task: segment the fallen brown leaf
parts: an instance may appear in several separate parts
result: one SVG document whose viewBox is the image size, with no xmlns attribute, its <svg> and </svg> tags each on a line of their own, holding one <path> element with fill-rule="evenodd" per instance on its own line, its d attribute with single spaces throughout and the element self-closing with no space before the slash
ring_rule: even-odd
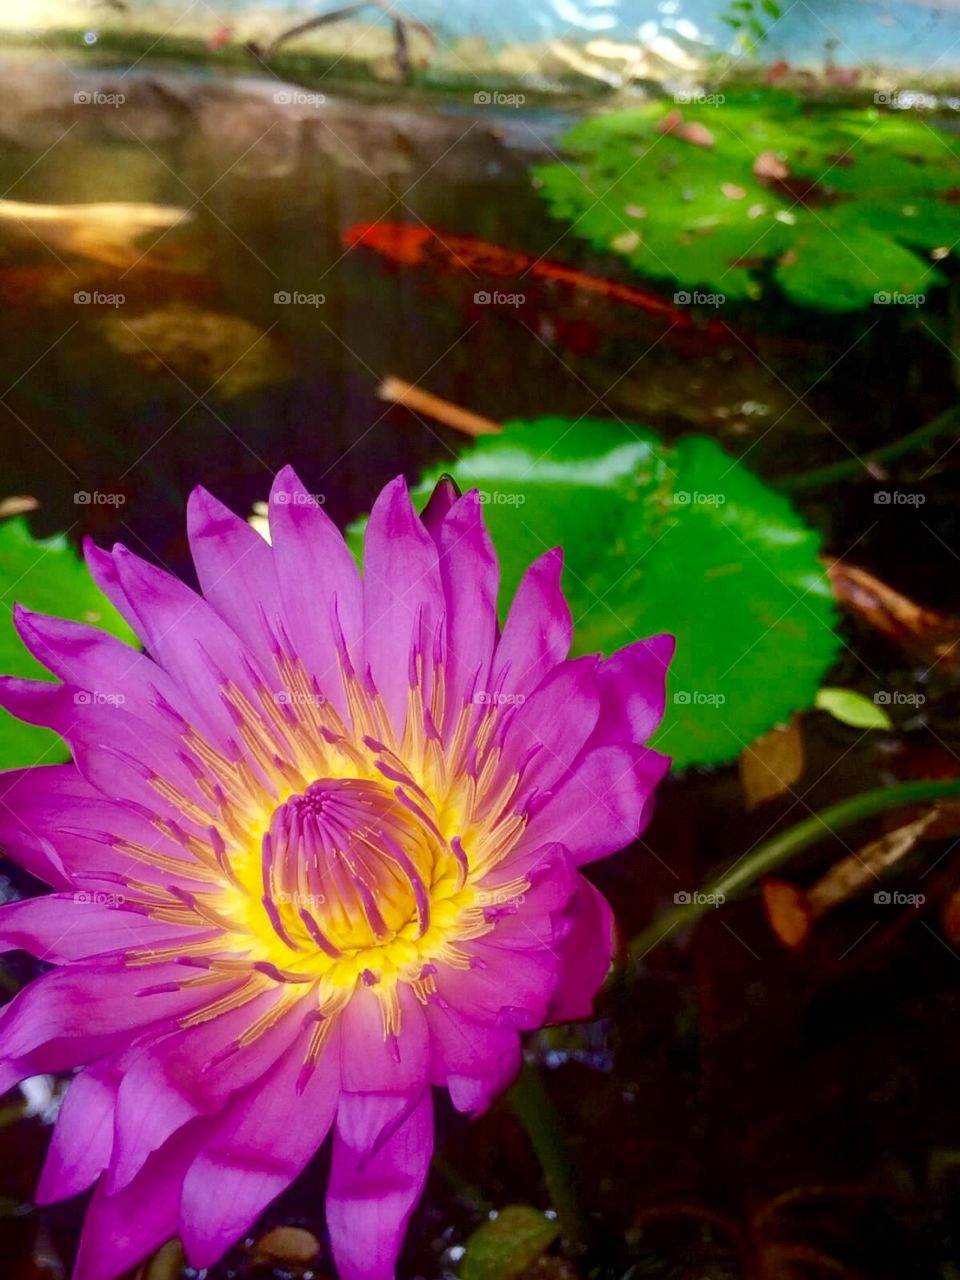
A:
<svg viewBox="0 0 960 1280">
<path fill-rule="evenodd" d="M 819 915 L 853 896 L 865 887 L 876 884 L 879 875 L 903 859 L 923 837 L 938 816 L 938 809 L 934 807 L 863 846 L 854 853 L 838 862 L 809 890 L 809 899 L 815 915 Z"/>
<path fill-rule="evenodd" d="M 813 911 L 807 894 L 799 887 L 788 881 L 777 879 L 769 879 L 762 884 L 763 903 L 769 924 L 777 938 L 786 946 L 792 949 L 800 947 L 809 935 L 813 920 Z"/>
<path fill-rule="evenodd" d="M 919 605 L 878 579 L 866 570 L 843 562 L 828 562 L 828 573 L 838 601 L 911 654 L 932 665 L 943 663 L 946 668 L 955 668 L 960 662 L 960 618 L 944 615 Z"/>
<path fill-rule="evenodd" d="M 933 807 L 840 860 L 808 890 L 788 881 L 774 878 L 764 882 L 762 889 L 764 908 L 773 932 L 783 944 L 792 949 L 798 948 L 807 940 L 814 921 L 832 909 L 868 888 L 877 886 L 883 873 L 900 861 L 925 837 L 929 838 L 939 814 L 938 807 Z M 960 931 L 960 902 L 956 907 L 957 927 Z"/>
<path fill-rule="evenodd" d="M 787 724 L 775 727 L 742 752 L 739 761 L 740 778 L 744 793 L 746 810 L 751 811 L 763 803 L 787 792 L 800 777 L 804 767 L 804 743 L 801 719 L 794 715 Z"/>
</svg>

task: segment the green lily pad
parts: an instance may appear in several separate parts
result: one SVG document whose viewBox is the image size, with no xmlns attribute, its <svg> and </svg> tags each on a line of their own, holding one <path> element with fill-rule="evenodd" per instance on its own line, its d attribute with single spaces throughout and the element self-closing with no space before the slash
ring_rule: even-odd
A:
<svg viewBox="0 0 960 1280">
<path fill-rule="evenodd" d="M 137 641 L 125 622 L 97 588 L 80 558 L 62 533 L 42 540 L 34 539 L 25 518 L 0 521 L 0 595 L 4 607 L 0 625 L 0 673 L 32 678 L 51 678 L 49 672 L 28 653 L 14 628 L 12 610 L 16 602 L 32 610 L 89 623 L 133 644 Z M 0 708 L 0 770 L 68 760 L 70 753 L 60 738 L 50 730 L 23 723 Z"/>
<path fill-rule="evenodd" d="M 480 1226 L 469 1238 L 462 1261 L 461 1272 L 462 1280 L 517 1280 L 550 1246 L 558 1236 L 560 1229 L 558 1223 L 534 1208 L 523 1205 L 510 1205 L 501 1210 L 496 1217 Z"/>
<path fill-rule="evenodd" d="M 502 435 L 482 438 L 461 458 L 428 474 L 413 496 L 423 504 L 443 470 L 464 489 L 478 487 L 501 565 L 501 615 L 505 613 L 525 567 L 552 546 L 562 545 L 565 555 L 564 586 L 574 617 L 576 653 L 610 652 L 654 632 L 670 632 L 677 637 L 677 653 L 670 673 L 665 721 L 654 742 L 680 766 L 729 761 L 774 724 L 811 705 L 840 644 L 834 630 L 837 607 L 819 557 L 820 535 L 803 523 L 790 504 L 705 436 L 689 436 L 668 447 L 648 430 L 600 421 L 547 418 L 507 424 Z"/>
<path fill-rule="evenodd" d="M 877 294 L 924 296 L 944 279 L 927 256 L 932 249 L 954 245 L 960 180 L 960 155 L 932 127 L 908 113 L 828 108 L 776 91 L 729 92 L 719 105 L 707 98 L 689 103 L 656 102 L 582 121 L 562 140 L 571 161 L 540 166 L 536 175 L 552 213 L 599 249 L 621 254 L 642 274 L 737 300 L 757 296 L 769 277 L 797 304 L 842 312 L 873 305 Z M 677 130 L 692 125 L 708 129 L 712 146 L 694 145 Z M 765 178 L 754 172 L 762 156 L 768 160 Z M 769 164 L 785 165 L 785 175 L 771 174 Z M 676 129 L 662 132 L 670 116 Z"/>
</svg>

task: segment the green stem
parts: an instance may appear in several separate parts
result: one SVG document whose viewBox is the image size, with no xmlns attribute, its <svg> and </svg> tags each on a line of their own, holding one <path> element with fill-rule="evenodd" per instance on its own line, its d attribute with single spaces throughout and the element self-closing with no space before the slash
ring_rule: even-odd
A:
<svg viewBox="0 0 960 1280">
<path fill-rule="evenodd" d="M 563 1236 L 571 1253 L 581 1253 L 586 1249 L 587 1226 L 581 1204 L 578 1172 L 563 1134 L 560 1118 L 545 1088 L 538 1071 L 525 1061 L 517 1080 L 508 1095 L 511 1106 L 524 1128 L 539 1161 L 553 1208 L 556 1212 Z"/>
<path fill-rule="evenodd" d="M 823 839 L 837 830 L 887 810 L 960 796 L 960 779 L 912 781 L 875 789 L 841 801 L 815 814 L 755 848 L 703 887 L 690 903 L 678 905 L 655 921 L 629 944 L 629 959 L 638 961 L 678 927 L 693 923 L 715 908 L 716 896 L 723 895 L 720 902 L 739 897 L 760 878 L 778 869 L 795 854 Z"/>
<path fill-rule="evenodd" d="M 950 408 L 928 423 L 901 437 L 896 441 L 873 450 L 860 457 L 851 457 L 827 466 L 798 474 L 776 478 L 771 481 L 774 487 L 788 491 L 802 490 L 864 475 L 871 464 L 890 462 L 909 452 L 930 442 L 955 423 L 960 413 L 960 403 Z"/>
</svg>

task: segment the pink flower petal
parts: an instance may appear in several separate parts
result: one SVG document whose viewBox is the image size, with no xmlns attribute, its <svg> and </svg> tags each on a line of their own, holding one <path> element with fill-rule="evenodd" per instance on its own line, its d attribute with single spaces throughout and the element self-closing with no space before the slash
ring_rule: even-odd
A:
<svg viewBox="0 0 960 1280">
<path fill-rule="evenodd" d="M 434 636 L 445 607 L 436 543 L 416 516 L 403 477 L 399 477 L 384 488 L 371 511 L 364 542 L 364 633 L 366 661 L 398 734 L 403 732 L 411 667 L 411 655 L 415 645 L 422 646 L 428 688 Z"/>
<path fill-rule="evenodd" d="M 615 743 L 645 743 L 663 719 L 666 690 L 666 676 L 675 648 L 675 638 L 669 635 L 658 635 L 627 646 L 601 662 L 597 674 L 601 703 L 600 715 L 590 745 L 599 746 Z"/>
<path fill-rule="evenodd" d="M 483 522 L 479 495 L 474 491 L 459 499 L 435 533 L 440 557 L 440 571 L 446 610 L 446 652 L 444 663 L 447 715 L 444 729 L 449 736 L 455 726 L 464 700 L 473 692 L 487 690 L 491 661 L 497 637 L 497 597 L 499 570 L 492 544 Z"/>
<path fill-rule="evenodd" d="M 114 1280 L 155 1251 L 177 1232 L 180 1200 L 185 1172 L 202 1148 L 209 1129 L 209 1121 L 198 1121 L 179 1132 L 151 1157 L 136 1179 L 114 1195 L 107 1194 L 103 1182 L 98 1183 L 87 1212 L 72 1280 Z"/>
<path fill-rule="evenodd" d="M 270 1203 L 293 1181 L 320 1147 L 334 1119 L 339 1095 L 339 1031 L 335 1026 L 313 1070 L 304 1077 L 304 1064 L 313 1026 L 304 1031 L 263 1081 L 235 1097 L 217 1120 L 212 1133 L 193 1162 L 184 1180 L 179 1230 L 192 1265 L 200 1269 L 217 1261 L 226 1249 L 244 1234 Z"/>
<path fill-rule="evenodd" d="M 566 658 L 572 641 L 572 620 L 560 583 L 564 557 L 558 548 L 548 552 L 528 568 L 517 589 L 494 658 L 491 675 L 491 686 L 495 689 L 504 688 L 518 694 L 525 694 L 537 686 L 551 669 Z"/>
<path fill-rule="evenodd" d="M 354 668 L 361 665 L 363 615 L 362 585 L 357 567 L 339 531 L 313 496 L 309 494 L 291 467 L 285 467 L 278 473 L 270 495 L 270 526 L 274 558 L 286 629 L 296 650 L 317 682 L 322 693 L 333 700 L 342 714 L 346 711 L 338 664 L 340 630 Z"/>
<path fill-rule="evenodd" d="M 21 949 L 40 959 L 57 965 L 129 949 L 171 945 L 184 939 L 183 927 L 152 919 L 141 912 L 125 909 L 121 895 L 84 890 L 68 894 L 54 894 L 0 906 L 0 951 Z M 212 929 L 204 934 L 198 931 L 197 937 L 215 936 Z"/>
<path fill-rule="evenodd" d="M 327 1202 L 327 1222 L 339 1280 L 392 1280 L 407 1224 L 424 1187 L 433 1147 L 433 1106 L 428 1088 L 404 1122 L 370 1158 L 361 1157 L 335 1132 Z"/>
<path fill-rule="evenodd" d="M 561 964 L 559 978 L 549 1013 L 550 1022 L 560 1022 L 590 1018 L 593 1014 L 593 1003 L 610 970 L 615 940 L 615 927 L 612 910 L 603 895 L 591 884 L 581 877 L 577 898 L 571 906 L 572 929 L 559 945 Z"/>
<path fill-rule="evenodd" d="M 619 745 L 590 750 L 579 759 L 564 783 L 536 813 L 511 857 L 520 858 L 530 847 L 549 842 L 559 842 L 567 847 L 578 866 L 626 847 L 643 832 L 652 815 L 655 788 L 668 772 L 670 759 L 651 749 L 637 746 Z"/>
<path fill-rule="evenodd" d="M 200 486 L 191 493 L 187 507 L 187 524 L 191 550 L 202 594 L 224 621 L 267 666 L 271 663 L 271 633 L 281 612 L 280 596 L 271 548 L 260 534 Z"/>
<path fill-rule="evenodd" d="M 428 1041 L 426 1025 L 421 1007 L 408 986 L 402 984 L 397 988 L 400 1004 L 401 1028 L 399 1036 L 385 1036 L 381 1003 L 370 989 L 359 985 L 340 1017 L 342 1088 L 354 1092 L 408 1093 L 423 1086 L 428 1076 Z"/>
</svg>

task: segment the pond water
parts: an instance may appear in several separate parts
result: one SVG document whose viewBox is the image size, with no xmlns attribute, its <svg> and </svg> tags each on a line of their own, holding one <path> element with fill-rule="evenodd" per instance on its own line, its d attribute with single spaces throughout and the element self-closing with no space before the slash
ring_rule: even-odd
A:
<svg viewBox="0 0 960 1280">
<path fill-rule="evenodd" d="M 547 218 L 530 169 L 553 155 L 572 116 L 550 108 L 478 116 L 462 105 L 364 105 L 331 95 L 321 111 L 279 111 L 266 85 L 139 73 L 126 77 L 123 113 L 73 105 L 74 79 L 52 64 L 16 65 L 23 96 L 0 148 L 0 188 L 8 199 L 39 206 L 119 201 L 183 210 L 189 217 L 152 240 L 53 231 L 28 213 L 0 225 L 0 373 L 5 491 L 37 497 L 36 530 L 120 541 L 176 571 L 190 574 L 182 517 L 186 493 L 199 481 L 242 514 L 266 496 L 273 472 L 290 461 L 340 525 L 365 512 L 385 480 L 455 458 L 465 438 L 424 414 L 383 402 L 378 388 L 391 374 L 496 422 L 552 414 L 646 424 L 670 441 L 701 431 L 767 479 L 813 469 L 890 442 L 954 405 L 948 289 L 932 295 L 922 316 L 888 308 L 831 317 L 788 307 L 778 295 L 725 307 L 722 337 L 702 326 L 677 332 L 644 308 L 527 268 L 531 261 L 577 267 L 593 280 L 641 286 L 670 305 L 670 288 L 634 278 L 616 256 L 595 253 Z M 613 990 L 595 1023 L 540 1035 L 533 1045 L 572 1137 L 589 1208 L 599 1223 L 593 1277 L 742 1277 L 952 1280 L 957 1276 L 959 993 L 955 950 L 917 926 L 877 920 L 871 904 L 851 903 L 797 956 L 775 940 L 754 900 L 642 962 L 628 991 Z M 924 714 L 872 737 L 823 716 L 810 718 L 802 795 L 745 815 L 735 771 L 692 770 L 669 782 L 646 844 L 597 868 L 629 938 L 672 900 L 678 873 L 689 884 L 762 838 L 770 827 L 893 777 L 956 768 L 960 704 L 946 672 L 927 682 Z M 797 500 L 827 548 L 944 615 L 960 613 L 958 450 L 938 444 L 897 464 L 896 482 L 924 499 L 910 514 L 876 505 L 870 481 L 813 487 Z M 546 1200 L 539 1171 L 515 1118 L 502 1106 L 479 1124 L 443 1110 L 438 1159 L 400 1271 L 404 1278 L 453 1275 L 463 1241 L 490 1206 Z M 47 1125 L 38 1115 L 4 1130 L 2 1251 L 16 1280 L 62 1275 L 79 1227 L 78 1207 L 27 1209 Z M 831 6 L 830 24 L 866 58 L 881 57 L 890 26 L 939 52 L 955 11 L 849 2 Z M 863 689 L 913 687 L 919 663 L 852 615 L 831 684 Z M 413 264 L 351 240 L 351 228 L 376 221 L 437 228 L 494 247 Z M 304 1226 L 323 1240 L 319 1167 L 270 1211 L 270 1222 Z M 209 1276 L 331 1275 L 327 1262 L 277 1265 L 243 1245 Z M 788 40 L 794 57 L 820 49 L 822 16 L 802 4 Z M 957 866 L 949 847 L 925 886 L 931 901 L 946 901 Z M 858 843 L 831 838 L 795 874 L 824 870 Z M 611 18 L 633 30 L 647 11 L 624 4 L 577 11 Z M 509 12 L 515 37 L 543 35 L 540 14 Z M 581 1274 L 557 1257 L 534 1273 L 547 1280 Z M 702 23 L 706 11 L 688 2 L 659 12 Z M 477 298 L 498 290 L 520 299 L 494 306 Z M 110 92 L 110 73 L 76 83 Z M 500 270 L 507 251 L 521 256 L 514 276 Z"/>
</svg>

